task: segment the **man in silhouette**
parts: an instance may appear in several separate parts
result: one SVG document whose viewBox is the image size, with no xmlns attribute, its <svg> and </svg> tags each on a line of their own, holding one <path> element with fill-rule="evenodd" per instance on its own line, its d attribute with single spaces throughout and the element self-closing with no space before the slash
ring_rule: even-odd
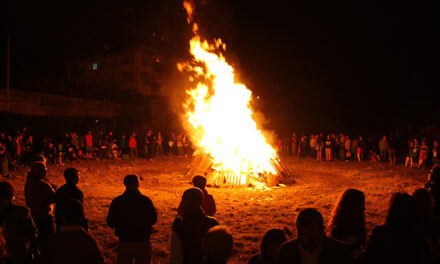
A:
<svg viewBox="0 0 440 264">
<path fill-rule="evenodd" d="M 150 236 L 152 232 L 152 227 L 157 221 L 157 212 L 152 202 L 148 197 L 143 195 L 139 190 L 139 178 L 135 175 L 127 175 L 124 179 L 124 183 L 126 190 L 123 194 L 117 197 L 112 201 L 107 218 L 107 223 L 111 228 L 115 228 L 115 233 L 119 240 L 117 251 L 117 264 L 132 263 L 134 259 L 136 263 L 150 263 L 151 259 L 151 251 Z"/>
<path fill-rule="evenodd" d="M 296 221 L 298 238 L 287 242 L 282 245 L 280 251 L 280 255 L 278 261 L 279 264 L 300 264 L 304 263 L 329 264 L 336 263 L 340 264 L 351 263 L 351 258 L 348 251 L 344 245 L 333 239 L 329 238 L 325 235 L 322 215 L 316 210 L 311 208 L 307 208 L 300 212 Z"/>
</svg>

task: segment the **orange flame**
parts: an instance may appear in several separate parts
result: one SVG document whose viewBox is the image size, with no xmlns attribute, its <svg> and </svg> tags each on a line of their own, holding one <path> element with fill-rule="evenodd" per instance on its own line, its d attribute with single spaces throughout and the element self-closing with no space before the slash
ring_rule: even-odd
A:
<svg viewBox="0 0 440 264">
<path fill-rule="evenodd" d="M 195 35 L 190 41 L 190 52 L 194 58 L 193 62 L 179 63 L 177 66 L 180 72 L 184 70 L 191 72 L 189 79 L 194 85 L 187 92 L 188 98 L 184 104 L 185 116 L 192 128 L 189 134 L 194 144 L 208 154 L 214 159 L 214 163 L 224 171 L 232 172 L 237 177 L 240 184 L 246 183 L 249 173 L 255 174 L 267 172 L 276 173 L 270 162 L 272 158 L 276 157 L 276 152 L 267 141 L 257 126 L 250 105 L 252 93 L 244 84 L 237 82 L 233 67 L 227 63 L 219 49 L 225 50 L 226 46 L 221 39 L 215 40 L 214 44 L 209 44 L 206 40 L 202 42 L 196 30 L 193 31 Z M 192 12 L 192 8 L 184 7 Z M 195 22 L 193 28 L 197 29 Z M 242 173 L 247 171 L 248 174 Z"/>
</svg>

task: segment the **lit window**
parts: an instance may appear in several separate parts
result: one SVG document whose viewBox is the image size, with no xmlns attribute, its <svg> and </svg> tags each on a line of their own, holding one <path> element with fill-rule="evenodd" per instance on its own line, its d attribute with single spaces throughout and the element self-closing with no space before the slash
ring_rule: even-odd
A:
<svg viewBox="0 0 440 264">
<path fill-rule="evenodd" d="M 93 63 L 92 68 L 93 70 L 97 70 L 98 68 L 98 63 Z"/>
</svg>

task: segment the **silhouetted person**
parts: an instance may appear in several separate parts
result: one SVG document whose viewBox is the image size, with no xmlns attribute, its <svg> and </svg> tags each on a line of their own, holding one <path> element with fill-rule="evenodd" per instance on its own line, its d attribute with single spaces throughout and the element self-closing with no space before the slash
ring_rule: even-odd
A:
<svg viewBox="0 0 440 264">
<path fill-rule="evenodd" d="M 425 186 L 425 187 L 430 193 L 434 199 L 434 213 L 438 215 L 440 215 L 440 166 L 436 165 L 431 170 L 428 177 L 428 181 Z"/>
<path fill-rule="evenodd" d="M 434 201 L 431 195 L 428 190 L 421 188 L 415 191 L 413 195 L 414 200 L 415 204 L 416 216 L 416 233 L 420 235 L 422 239 L 427 241 L 430 246 L 430 254 L 432 258 L 432 263 L 440 263 L 440 249 L 438 241 L 439 241 L 440 227 L 438 224 L 440 222 L 438 216 L 433 214 L 433 205 Z"/>
<path fill-rule="evenodd" d="M 202 241 L 209 229 L 219 224 L 215 218 L 207 216 L 201 208 L 203 198 L 203 194 L 201 190 L 197 188 L 191 188 L 184 191 L 182 198 L 183 216 L 177 215 L 172 225 L 171 252 L 171 259 L 170 263 L 197 264 L 203 263 Z"/>
<path fill-rule="evenodd" d="M 206 181 L 206 177 L 198 175 L 192 179 L 193 186 L 200 189 L 202 191 L 203 195 L 203 199 L 201 207 L 207 216 L 214 216 L 216 212 L 216 206 L 215 201 L 212 195 L 208 194 L 207 190 L 205 189 L 207 180 Z M 181 202 L 178 209 L 179 214 L 183 216 L 183 211 L 182 204 Z"/>
<path fill-rule="evenodd" d="M 375 227 L 370 238 L 366 251 L 365 258 L 365 263 L 427 263 L 429 259 L 429 252 L 427 246 L 427 242 L 416 232 L 416 213 L 414 201 L 412 197 L 405 193 L 395 193 L 392 197 L 390 206 L 386 220 L 385 225 Z"/>
<path fill-rule="evenodd" d="M 112 201 L 107 218 L 107 223 L 110 227 L 115 228 L 115 234 L 119 239 L 117 251 L 117 263 L 119 264 L 136 262 L 134 263 L 150 263 L 151 259 L 151 249 L 150 236 L 152 232 L 152 227 L 157 221 L 157 213 L 152 201 L 138 190 L 139 186 L 139 178 L 135 175 L 127 175 L 124 179 L 124 183 L 126 190 L 123 194 L 117 197 Z"/>
<path fill-rule="evenodd" d="M 263 237 L 261 244 L 261 252 L 251 258 L 248 264 L 274 264 L 277 262 L 279 255 L 281 245 L 287 240 L 284 232 L 280 229 L 272 229 L 267 231 Z"/>
<path fill-rule="evenodd" d="M 316 209 L 308 208 L 300 212 L 296 221 L 298 238 L 294 240 L 285 243 L 281 246 L 280 255 L 278 261 L 279 264 L 291 264 L 314 263 L 321 264 L 326 263 L 331 264 L 352 263 L 350 255 L 346 247 L 341 243 L 331 238 L 326 237 L 324 230 L 323 219 L 321 214 Z"/>
<path fill-rule="evenodd" d="M 67 168 L 64 172 L 64 176 L 66 183 L 62 186 L 56 191 L 56 208 L 55 213 L 56 217 L 57 231 L 61 225 L 60 226 L 59 217 L 59 211 L 65 202 L 70 199 L 78 200 L 82 205 L 84 202 L 84 197 L 83 193 L 77 186 L 79 179 L 79 171 L 75 168 Z M 85 218 L 84 218 L 81 224 L 83 228 L 87 231 L 88 229 L 87 222 Z"/>
<path fill-rule="evenodd" d="M 228 260 L 231 255 L 233 246 L 233 237 L 230 231 L 226 227 L 222 226 L 215 226 L 210 229 L 205 236 L 203 243 L 203 251 L 205 255 L 205 259 L 204 264 L 226 264 Z"/>
<path fill-rule="evenodd" d="M 31 170 L 28 174 L 25 186 L 25 196 L 26 204 L 30 210 L 38 231 L 39 240 L 43 245 L 48 236 L 54 232 L 53 217 L 53 205 L 55 202 L 55 188 L 46 178 L 47 170 L 46 166 L 41 162 L 36 162 L 31 165 Z"/>
<path fill-rule="evenodd" d="M 0 227 L 3 227 L 3 234 L 5 234 L 7 255 L 5 263 L 19 264 L 24 263 L 30 263 L 32 259 L 32 254 L 36 252 L 37 231 L 29 210 L 27 207 L 14 205 L 12 201 L 14 194 L 13 186 L 7 182 L 0 182 Z"/>
<path fill-rule="evenodd" d="M 63 207 L 59 209 L 60 222 L 61 226 L 58 231 L 47 239 L 46 247 L 42 251 L 42 263 L 49 264 L 57 264 L 61 263 L 66 264 L 90 264 L 88 263 L 100 264 L 104 263 L 101 251 L 95 239 L 83 229 L 81 225 L 84 218 L 84 211 L 81 201 L 70 199 L 63 202 Z"/>
<path fill-rule="evenodd" d="M 349 249 L 353 258 L 358 261 L 360 261 L 364 250 L 366 240 L 365 221 L 365 217 L 364 213 L 365 209 L 365 197 L 362 191 L 354 189 L 346 189 L 341 195 L 332 213 L 329 223 L 329 237 L 336 239 L 344 243 Z"/>
</svg>

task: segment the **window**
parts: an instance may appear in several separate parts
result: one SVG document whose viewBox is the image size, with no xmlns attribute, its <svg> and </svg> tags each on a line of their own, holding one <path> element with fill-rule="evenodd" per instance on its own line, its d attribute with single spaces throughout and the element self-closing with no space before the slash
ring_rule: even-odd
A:
<svg viewBox="0 0 440 264">
<path fill-rule="evenodd" d="M 121 79 L 122 83 L 129 83 L 134 81 L 134 72 L 124 72 L 122 73 L 122 77 Z"/>
<path fill-rule="evenodd" d="M 93 63 L 92 66 L 92 70 L 96 71 L 98 68 L 98 63 Z"/>
</svg>

